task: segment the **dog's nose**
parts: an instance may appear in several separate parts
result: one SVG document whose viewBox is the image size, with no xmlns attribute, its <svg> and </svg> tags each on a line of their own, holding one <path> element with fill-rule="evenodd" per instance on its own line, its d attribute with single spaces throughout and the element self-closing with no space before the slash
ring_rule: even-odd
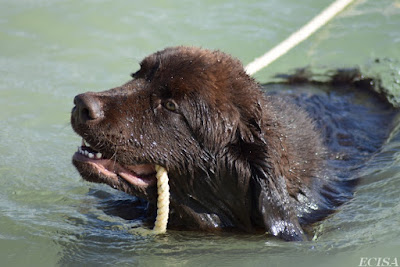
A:
<svg viewBox="0 0 400 267">
<path fill-rule="evenodd" d="M 97 97 L 90 93 L 85 93 L 83 94 L 78 95 L 74 98 L 74 102 L 75 106 L 72 112 L 72 116 L 74 116 L 76 121 L 80 123 L 85 123 L 89 121 L 95 120 L 103 117 L 103 113 L 102 106 L 100 101 Z"/>
</svg>

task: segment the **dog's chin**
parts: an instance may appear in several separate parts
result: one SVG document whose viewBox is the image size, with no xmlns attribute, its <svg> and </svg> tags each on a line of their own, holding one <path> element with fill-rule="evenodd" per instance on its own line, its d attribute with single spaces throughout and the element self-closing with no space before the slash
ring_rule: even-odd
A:
<svg viewBox="0 0 400 267">
<path fill-rule="evenodd" d="M 157 197 L 156 192 L 156 184 L 157 182 L 155 166 L 154 164 L 124 165 L 117 161 L 103 157 L 103 154 L 82 143 L 77 152 L 73 155 L 72 162 L 84 179 L 90 182 L 104 183 L 114 188 L 139 197 L 144 198 L 150 201 Z"/>
</svg>

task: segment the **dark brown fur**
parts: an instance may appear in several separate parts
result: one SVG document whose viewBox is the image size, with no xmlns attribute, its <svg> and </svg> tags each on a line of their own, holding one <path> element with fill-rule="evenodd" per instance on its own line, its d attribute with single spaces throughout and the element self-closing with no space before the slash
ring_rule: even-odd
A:
<svg viewBox="0 0 400 267">
<path fill-rule="evenodd" d="M 133 79 L 120 87 L 98 93 L 87 92 L 76 97 L 71 119 L 73 129 L 90 144 L 93 153 L 100 151 L 104 159 L 99 165 L 111 166 L 109 161 L 131 170 L 135 177 L 140 175 L 134 165 L 143 165 L 146 185 L 137 184 L 122 178 L 117 167 L 111 171 L 118 175 L 104 174 L 94 168 L 95 160 L 87 160 L 74 156 L 73 162 L 84 178 L 90 181 L 106 183 L 125 192 L 148 200 L 153 204 L 156 197 L 154 179 L 151 166 L 156 164 L 166 167 L 170 176 L 171 209 L 168 227 L 181 227 L 206 230 L 225 228 L 236 228 L 251 232 L 261 228 L 273 235 L 288 240 L 300 240 L 304 238 L 303 225 L 308 224 L 326 215 L 330 203 L 321 193 L 330 183 L 324 176 L 325 150 L 319 134 L 306 113 L 295 106 L 273 96 L 266 96 L 260 89 L 259 84 L 246 74 L 240 62 L 221 52 L 189 47 L 173 47 L 150 55 L 142 61 L 140 70 L 132 75 Z"/>
</svg>

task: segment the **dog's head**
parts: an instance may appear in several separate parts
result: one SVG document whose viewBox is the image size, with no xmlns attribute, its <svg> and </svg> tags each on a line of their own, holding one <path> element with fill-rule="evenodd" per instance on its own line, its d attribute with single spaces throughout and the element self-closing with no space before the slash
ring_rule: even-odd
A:
<svg viewBox="0 0 400 267">
<path fill-rule="evenodd" d="M 85 140 L 73 158 L 73 163 L 86 180 L 108 184 L 115 188 L 154 202 L 156 197 L 155 165 L 164 166 L 169 172 L 171 193 L 171 219 L 169 225 L 184 225 L 190 228 L 209 229 L 227 227 L 237 227 L 248 230 L 259 224 L 263 225 L 272 233 L 277 235 L 284 230 L 288 235 L 301 236 L 302 231 L 293 213 L 286 186 L 284 167 L 272 166 L 276 162 L 288 160 L 287 156 L 281 155 L 282 143 L 276 144 L 274 140 L 282 139 L 279 133 L 274 131 L 273 118 L 277 114 L 268 114 L 268 106 L 258 84 L 246 74 L 240 62 L 221 52 L 205 50 L 197 48 L 175 47 L 151 55 L 142 60 L 140 70 L 132 75 L 133 79 L 120 87 L 98 93 L 90 92 L 76 96 L 71 118 L 72 128 Z"/>
</svg>

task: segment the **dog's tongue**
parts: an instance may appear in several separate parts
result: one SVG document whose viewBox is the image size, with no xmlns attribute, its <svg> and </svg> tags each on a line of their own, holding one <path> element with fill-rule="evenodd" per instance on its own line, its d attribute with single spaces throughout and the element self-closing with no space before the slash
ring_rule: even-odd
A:
<svg viewBox="0 0 400 267">
<path fill-rule="evenodd" d="M 156 173 L 155 166 L 151 164 L 129 165 L 122 165 L 124 166 L 117 164 L 114 169 L 114 172 L 118 174 L 132 185 L 145 186 L 151 185 L 152 184 L 156 181 L 155 177 Z"/>
<path fill-rule="evenodd" d="M 151 164 L 143 164 L 139 165 L 133 165 L 123 166 L 127 169 L 139 176 L 144 176 L 153 175 L 156 173 L 155 166 Z"/>
</svg>

